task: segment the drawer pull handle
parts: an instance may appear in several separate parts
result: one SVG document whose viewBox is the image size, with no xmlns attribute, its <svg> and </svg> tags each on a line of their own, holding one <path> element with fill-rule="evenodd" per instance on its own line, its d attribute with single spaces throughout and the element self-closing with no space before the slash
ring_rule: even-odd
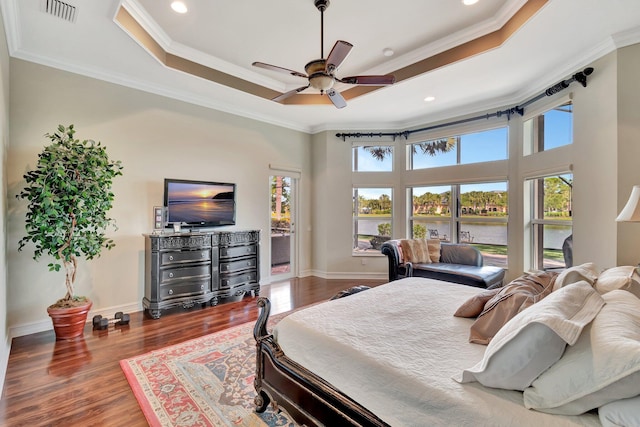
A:
<svg viewBox="0 0 640 427">
<path fill-rule="evenodd" d="M 170 278 L 173 278 L 174 277 L 174 273 L 172 272 L 170 272 L 169 275 Z"/>
<path fill-rule="evenodd" d="M 171 288 L 168 292 L 169 295 L 173 295 L 173 291 Z"/>
<path fill-rule="evenodd" d="M 206 258 L 206 254 L 204 251 L 201 255 L 201 258 Z"/>
<path fill-rule="evenodd" d="M 171 254 L 171 256 L 169 256 L 169 260 L 172 261 L 174 260 L 174 258 Z"/>
<path fill-rule="evenodd" d="M 247 266 L 251 266 L 252 264 L 251 260 L 250 262 L 249 260 L 247 263 Z"/>
<path fill-rule="evenodd" d="M 205 286 L 203 283 L 201 286 L 201 290 L 204 290 Z"/>
</svg>

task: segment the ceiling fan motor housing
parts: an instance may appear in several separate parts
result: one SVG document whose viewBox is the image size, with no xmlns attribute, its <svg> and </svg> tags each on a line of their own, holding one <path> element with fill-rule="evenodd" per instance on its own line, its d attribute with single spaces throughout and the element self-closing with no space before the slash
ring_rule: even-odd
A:
<svg viewBox="0 0 640 427">
<path fill-rule="evenodd" d="M 325 71 L 326 67 L 326 60 L 322 59 L 317 59 L 319 60 L 314 60 L 308 63 L 305 67 L 309 80 L 309 82 L 312 87 L 321 91 L 325 91 L 329 89 L 333 86 L 334 82 L 334 77 Z"/>
</svg>

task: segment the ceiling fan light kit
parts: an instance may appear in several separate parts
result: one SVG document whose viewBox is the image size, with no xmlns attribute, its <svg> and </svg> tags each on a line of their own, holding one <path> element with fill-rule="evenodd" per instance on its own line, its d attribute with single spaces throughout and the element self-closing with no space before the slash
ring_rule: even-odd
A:
<svg viewBox="0 0 640 427">
<path fill-rule="evenodd" d="M 255 62 L 251 65 L 258 67 L 308 79 L 308 84 L 284 93 L 272 99 L 277 102 L 283 101 L 287 98 L 303 91 L 310 87 L 320 91 L 321 95 L 326 93 L 336 108 L 343 108 L 347 105 L 343 96 L 333 88 L 335 82 L 358 85 L 381 86 L 392 85 L 396 78 L 392 75 L 353 76 L 340 79 L 334 74 L 353 48 L 352 44 L 342 40 L 337 41 L 326 59 L 324 57 L 324 48 L 323 44 L 324 32 L 324 22 L 323 15 L 329 4 L 329 0 L 314 0 L 315 7 L 321 12 L 321 59 L 315 59 L 306 64 L 305 68 L 306 74 L 274 65 L 259 62 Z"/>
</svg>

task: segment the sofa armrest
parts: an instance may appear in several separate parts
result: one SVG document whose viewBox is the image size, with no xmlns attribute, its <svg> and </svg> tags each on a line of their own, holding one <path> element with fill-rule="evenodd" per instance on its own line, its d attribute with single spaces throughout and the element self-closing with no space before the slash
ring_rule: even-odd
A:
<svg viewBox="0 0 640 427">
<path fill-rule="evenodd" d="M 383 243 L 381 249 L 382 254 L 386 255 L 388 259 L 389 270 L 389 281 L 393 281 L 398 279 L 398 268 L 400 264 L 400 260 L 398 248 L 398 240 L 390 240 Z"/>
</svg>

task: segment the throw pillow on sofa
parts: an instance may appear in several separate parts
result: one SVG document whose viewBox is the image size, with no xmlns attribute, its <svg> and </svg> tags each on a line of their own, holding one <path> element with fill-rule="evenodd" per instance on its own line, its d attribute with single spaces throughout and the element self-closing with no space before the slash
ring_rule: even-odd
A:
<svg viewBox="0 0 640 427">
<path fill-rule="evenodd" d="M 418 263 L 431 263 L 427 240 L 425 239 L 404 239 L 400 240 L 400 244 L 405 262 Z"/>
</svg>

